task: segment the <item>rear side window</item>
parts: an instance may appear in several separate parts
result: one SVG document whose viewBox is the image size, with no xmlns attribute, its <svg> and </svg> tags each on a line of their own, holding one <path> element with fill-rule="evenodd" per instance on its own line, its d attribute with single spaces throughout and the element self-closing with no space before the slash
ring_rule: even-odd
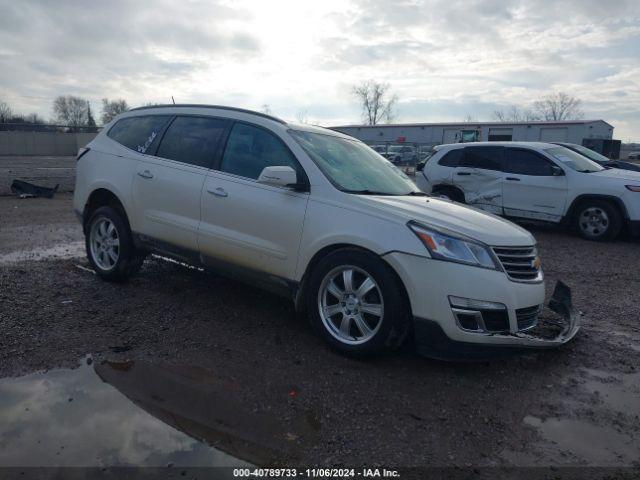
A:
<svg viewBox="0 0 640 480">
<path fill-rule="evenodd" d="M 531 151 L 519 149 L 507 149 L 505 171 L 509 173 L 536 176 L 552 176 L 553 174 L 551 163 L 535 153 Z"/>
<path fill-rule="evenodd" d="M 107 136 L 111 138 L 124 146 L 141 153 L 146 153 L 166 124 L 172 116 L 168 115 L 151 115 L 149 116 L 144 116 L 125 118 L 120 120 L 108 131 Z"/>
<path fill-rule="evenodd" d="M 459 165 L 463 155 L 463 149 L 456 149 L 447 153 L 439 160 L 438 164 L 442 166 L 455 167 Z"/>
<path fill-rule="evenodd" d="M 489 147 L 466 147 L 464 150 L 465 153 L 464 158 L 460 166 L 490 170 L 502 171 L 503 165 L 503 148 Z"/>
<path fill-rule="evenodd" d="M 215 118 L 184 116 L 178 116 L 171 124 L 167 130 L 157 151 L 156 156 L 165 158 L 192 165 L 204 167 L 210 167 L 217 149 L 219 141 L 226 125 L 226 121 Z"/>
<path fill-rule="evenodd" d="M 241 123 L 236 123 L 229 136 L 220 168 L 221 171 L 253 179 L 257 179 L 265 167 L 272 166 L 291 166 L 295 171 L 300 171 L 296 160 L 280 139 L 264 129 Z"/>
</svg>

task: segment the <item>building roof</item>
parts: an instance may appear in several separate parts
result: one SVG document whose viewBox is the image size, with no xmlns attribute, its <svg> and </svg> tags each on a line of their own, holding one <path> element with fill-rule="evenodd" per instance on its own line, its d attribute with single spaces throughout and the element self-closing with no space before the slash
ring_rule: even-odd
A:
<svg viewBox="0 0 640 480">
<path fill-rule="evenodd" d="M 334 126 L 329 128 L 335 129 L 344 128 L 375 128 L 398 127 L 426 127 L 449 126 L 471 127 L 476 126 L 502 126 L 533 125 L 559 125 L 582 124 L 587 124 L 597 122 L 602 122 L 613 128 L 613 125 L 601 119 L 593 120 L 580 120 L 558 121 L 533 121 L 511 122 L 453 122 L 449 123 L 445 122 L 433 123 L 412 123 L 390 124 L 366 125 L 350 125 Z"/>
</svg>

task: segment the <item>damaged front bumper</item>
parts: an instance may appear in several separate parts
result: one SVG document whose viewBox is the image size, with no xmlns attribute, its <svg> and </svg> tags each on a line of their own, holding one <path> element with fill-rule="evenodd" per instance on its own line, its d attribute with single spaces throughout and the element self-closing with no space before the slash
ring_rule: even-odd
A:
<svg viewBox="0 0 640 480">
<path fill-rule="evenodd" d="M 486 359 L 508 354 L 516 353 L 531 349 L 542 349 L 559 347 L 573 339 L 579 330 L 582 314 L 573 306 L 570 288 L 559 280 L 555 287 L 553 295 L 547 307 L 543 311 L 535 328 L 519 332 L 506 332 L 483 334 L 481 342 L 464 342 L 451 339 L 437 322 L 421 318 L 415 318 L 415 333 L 416 347 L 419 353 L 429 357 L 448 360 L 457 359 Z"/>
</svg>

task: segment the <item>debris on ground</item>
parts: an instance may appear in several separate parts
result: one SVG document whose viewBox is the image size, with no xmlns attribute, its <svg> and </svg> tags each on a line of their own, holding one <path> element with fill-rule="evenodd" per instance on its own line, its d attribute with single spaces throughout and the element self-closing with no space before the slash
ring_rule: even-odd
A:
<svg viewBox="0 0 640 480">
<path fill-rule="evenodd" d="M 40 186 L 20 180 L 13 180 L 11 187 L 11 191 L 20 198 L 31 198 L 42 197 L 51 199 L 57 191 L 59 187 L 59 184 L 52 188 Z"/>
</svg>

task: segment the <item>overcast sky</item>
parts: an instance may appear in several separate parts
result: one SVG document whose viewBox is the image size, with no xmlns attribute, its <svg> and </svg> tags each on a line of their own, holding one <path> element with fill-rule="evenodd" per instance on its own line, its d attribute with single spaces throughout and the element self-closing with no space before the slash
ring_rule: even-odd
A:
<svg viewBox="0 0 640 480">
<path fill-rule="evenodd" d="M 292 120 L 302 111 L 309 120 L 326 126 L 360 122 L 359 107 L 350 94 L 351 86 L 367 78 L 389 83 L 399 98 L 398 122 L 462 121 L 468 114 L 479 120 L 491 120 L 493 110 L 511 104 L 526 105 L 545 93 L 562 90 L 582 99 L 586 118 L 602 118 L 615 126 L 614 138 L 640 140 L 640 0 L 411 1 L 307 0 L 162 1 L 140 2 L 135 0 L 85 1 L 0 0 L 0 97 L 20 113 L 37 112 L 49 119 L 53 98 L 61 93 L 87 97 L 99 115 L 101 97 L 124 98 L 133 106 L 149 102 L 170 103 L 172 94 L 179 103 L 214 103 L 258 109 L 267 103 L 274 114 Z"/>
</svg>

